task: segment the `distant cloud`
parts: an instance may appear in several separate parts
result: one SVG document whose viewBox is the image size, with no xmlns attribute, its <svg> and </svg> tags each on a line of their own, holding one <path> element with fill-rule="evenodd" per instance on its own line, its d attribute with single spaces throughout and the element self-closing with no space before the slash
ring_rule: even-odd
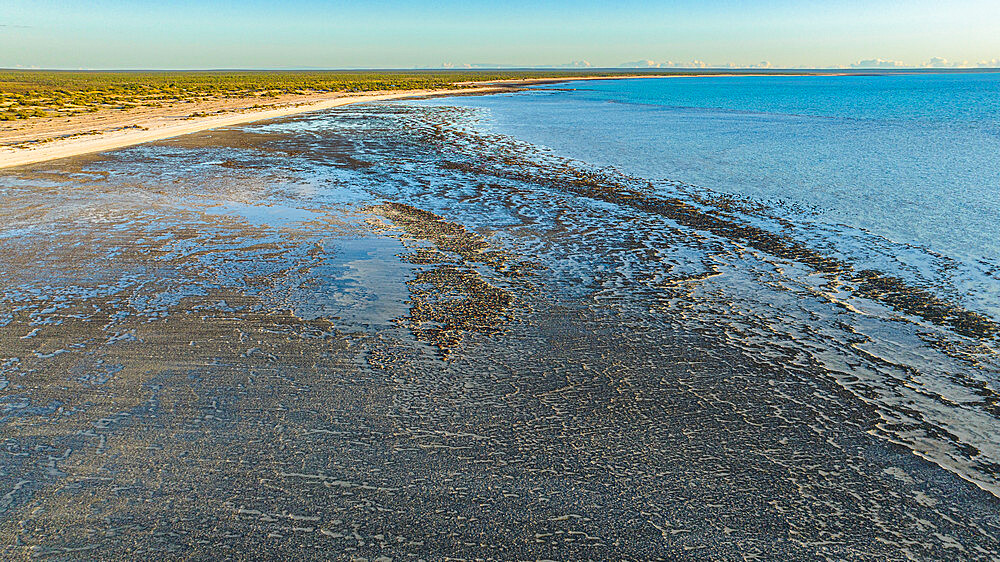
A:
<svg viewBox="0 0 1000 562">
<path fill-rule="evenodd" d="M 457 64 L 449 62 L 442 63 L 441 68 L 448 69 L 478 69 L 485 68 L 489 69 L 510 67 L 510 65 L 506 65 L 489 63 L 465 63 Z"/>
<path fill-rule="evenodd" d="M 934 57 L 922 65 L 923 67 L 932 68 L 968 68 L 973 66 L 968 61 L 956 62 L 952 62 L 940 57 Z"/>
<path fill-rule="evenodd" d="M 940 57 L 933 57 L 921 66 L 933 68 L 942 68 L 954 66 L 954 64 L 949 62 L 947 59 Z"/>
<path fill-rule="evenodd" d="M 966 61 L 950 61 L 942 57 L 933 57 L 926 61 L 918 65 L 907 64 L 901 61 L 886 59 L 870 59 L 860 61 L 843 68 L 970 68 L 976 66 Z M 983 67 L 996 66 L 1000 65 L 1000 59 L 994 59 L 991 61 L 980 61 L 977 65 Z"/>
<path fill-rule="evenodd" d="M 712 64 L 699 60 L 694 60 L 687 62 L 666 61 L 662 62 L 658 62 L 651 60 L 639 60 L 620 64 L 619 67 L 624 68 L 670 68 L 703 69 L 707 68 L 732 69 L 769 69 L 774 67 L 769 61 L 762 61 L 757 63 L 746 65 L 741 65 L 731 62 L 723 64 Z"/>
<path fill-rule="evenodd" d="M 688 62 L 677 62 L 673 61 L 657 62 L 650 60 L 637 60 L 639 61 L 626 62 L 619 65 L 620 68 L 706 68 L 710 66 L 703 61 L 695 60 Z"/>
<path fill-rule="evenodd" d="M 449 69 L 482 69 L 525 68 L 543 69 L 550 68 L 592 68 L 593 66 L 589 61 L 583 60 L 578 60 L 560 64 L 534 65 L 516 65 L 496 63 L 466 63 L 458 64 L 450 62 L 445 62 L 441 64 L 440 68 Z"/>
<path fill-rule="evenodd" d="M 848 68 L 902 68 L 906 66 L 903 62 L 895 60 L 890 60 L 878 58 L 872 59 L 862 60 L 856 63 L 850 64 Z"/>
<path fill-rule="evenodd" d="M 619 67 L 626 68 L 659 68 L 659 64 L 651 60 L 641 60 L 637 61 L 627 62 L 619 64 Z"/>
<path fill-rule="evenodd" d="M 989 68 L 1000 68 L 1000 58 L 995 58 L 991 60 L 983 60 L 978 62 L 977 65 L 978 67 Z"/>
</svg>

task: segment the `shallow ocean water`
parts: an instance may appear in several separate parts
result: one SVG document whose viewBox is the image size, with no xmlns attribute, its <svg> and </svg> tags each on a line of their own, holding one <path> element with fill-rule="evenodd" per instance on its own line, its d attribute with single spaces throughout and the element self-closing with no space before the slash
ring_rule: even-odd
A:
<svg viewBox="0 0 1000 562">
<path fill-rule="evenodd" d="M 953 296 L 1000 319 L 1000 244 L 996 236 L 1000 217 L 1000 73 L 868 76 L 713 77 L 569 82 L 509 95 L 458 99 L 448 104 L 487 109 L 490 130 L 553 149 L 559 154 L 599 166 L 611 166 L 643 178 L 672 180 L 777 206 L 783 215 L 837 231 L 823 241 L 846 253 L 863 254 L 874 244 L 892 243 L 891 254 L 869 257 L 884 268 L 889 261 L 938 286 L 956 285 Z"/>
</svg>

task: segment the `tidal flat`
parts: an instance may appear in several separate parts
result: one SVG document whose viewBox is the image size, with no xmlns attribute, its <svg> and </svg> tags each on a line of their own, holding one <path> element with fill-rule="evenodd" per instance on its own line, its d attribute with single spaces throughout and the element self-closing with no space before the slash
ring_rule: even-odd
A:
<svg viewBox="0 0 1000 562">
<path fill-rule="evenodd" d="M 774 209 L 677 185 L 669 196 L 641 178 L 582 164 L 474 126 L 478 115 L 470 108 L 384 102 L 208 131 L 111 152 L 6 170 L 0 176 L 0 548 L 3 559 L 96 560 L 337 559 L 997 560 L 1000 547 L 996 394 L 987 373 L 996 371 L 996 323 L 952 298 L 886 272 L 867 269 L 794 236 L 761 228 Z"/>
</svg>

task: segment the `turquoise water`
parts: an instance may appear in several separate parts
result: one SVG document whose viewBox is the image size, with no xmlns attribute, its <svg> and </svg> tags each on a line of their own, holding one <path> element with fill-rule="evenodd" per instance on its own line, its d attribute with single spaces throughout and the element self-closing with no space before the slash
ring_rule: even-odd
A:
<svg viewBox="0 0 1000 562">
<path fill-rule="evenodd" d="M 969 306 L 995 317 L 1000 313 L 1000 118 L 1000 73 L 930 75 L 767 77 L 715 77 L 581 81 L 552 85 L 513 95 L 448 100 L 448 104 L 485 108 L 489 128 L 597 166 L 611 166 L 643 178 L 670 180 L 767 203 L 811 232 L 826 231 L 815 243 L 862 262 L 939 288 Z"/>
</svg>

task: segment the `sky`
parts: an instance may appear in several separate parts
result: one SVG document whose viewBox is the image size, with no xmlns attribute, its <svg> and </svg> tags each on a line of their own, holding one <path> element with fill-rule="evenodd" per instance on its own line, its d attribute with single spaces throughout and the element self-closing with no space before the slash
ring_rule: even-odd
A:
<svg viewBox="0 0 1000 562">
<path fill-rule="evenodd" d="M 1000 0 L 677 0 L 673 1 L 517 0 L 428 0 L 424 1 L 384 0 L 344 1 L 286 0 L 279 2 L 256 0 L 0 0 L 0 68 L 131 69 L 287 68 L 398 68 L 572 66 L 616 67 L 727 66 L 784 68 L 966 66 L 1000 66 Z"/>
</svg>

